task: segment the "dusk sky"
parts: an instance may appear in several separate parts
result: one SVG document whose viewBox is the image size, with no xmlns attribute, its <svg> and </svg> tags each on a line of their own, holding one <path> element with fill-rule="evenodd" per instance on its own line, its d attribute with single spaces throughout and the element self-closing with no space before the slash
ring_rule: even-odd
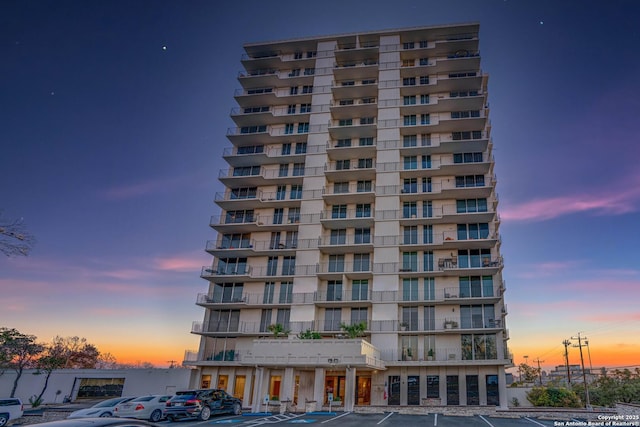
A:
<svg viewBox="0 0 640 427">
<path fill-rule="evenodd" d="M 199 277 L 200 268 L 213 260 L 203 249 L 216 233 L 208 227 L 210 216 L 218 212 L 212 198 L 225 188 L 217 181 L 218 171 L 228 167 L 221 157 L 227 128 L 234 126 L 230 117 L 244 43 L 418 26 L 479 22 L 482 71 L 489 74 L 490 113 L 498 186 L 508 326 L 516 363 L 539 358 L 545 368 L 563 363 L 564 340 L 581 333 L 588 337 L 593 367 L 640 365 L 640 51 L 640 1 L 447 0 L 343 1 L 129 1 L 2 0 L 0 6 L 0 206 L 3 219 L 22 218 L 38 241 L 29 257 L 0 258 L 0 326 L 12 327 L 48 342 L 55 336 L 83 336 L 122 363 L 151 362 L 161 367 L 183 359 L 185 349 L 198 349 L 198 336 L 190 334 L 192 321 L 202 320 L 205 311 L 195 305 L 197 293 L 207 292 L 207 282 Z M 570 362 L 579 363 L 578 348 L 570 349 Z"/>
</svg>

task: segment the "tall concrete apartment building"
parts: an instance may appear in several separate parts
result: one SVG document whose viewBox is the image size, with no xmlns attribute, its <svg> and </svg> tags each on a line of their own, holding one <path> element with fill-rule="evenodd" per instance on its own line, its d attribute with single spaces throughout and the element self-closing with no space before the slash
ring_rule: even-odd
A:
<svg viewBox="0 0 640 427">
<path fill-rule="evenodd" d="M 224 388 L 254 410 L 264 409 L 265 399 L 287 401 L 299 411 L 308 405 L 341 407 L 348 411 L 363 406 L 396 405 L 507 405 L 505 371 L 512 363 L 508 350 L 497 203 L 487 95 L 488 76 L 480 70 L 478 23 L 399 29 L 246 44 L 232 118 L 237 127 L 227 130 L 230 146 L 222 153 L 229 167 L 218 174 L 225 190 L 214 195 L 221 212 L 209 223 L 218 235 L 205 248 L 215 258 L 200 274 L 209 282 L 208 291 L 197 296 L 197 304 L 205 308 L 204 320 L 194 322 L 191 332 L 201 336 L 200 349 L 186 353 L 185 363 L 197 367 L 193 386 Z"/>
</svg>

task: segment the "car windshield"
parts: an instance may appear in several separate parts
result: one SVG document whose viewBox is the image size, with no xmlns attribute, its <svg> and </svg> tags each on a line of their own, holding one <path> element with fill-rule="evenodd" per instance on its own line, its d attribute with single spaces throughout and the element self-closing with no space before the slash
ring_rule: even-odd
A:
<svg viewBox="0 0 640 427">
<path fill-rule="evenodd" d="M 133 398 L 114 398 L 116 399 L 112 399 L 106 400 L 95 405 L 93 407 L 97 408 L 110 407 L 117 405 L 119 403 L 131 400 Z"/>
<path fill-rule="evenodd" d="M 150 401 L 155 397 L 153 396 L 146 396 L 144 397 L 140 397 L 133 400 L 133 401 L 138 402 L 143 402 Z"/>
</svg>

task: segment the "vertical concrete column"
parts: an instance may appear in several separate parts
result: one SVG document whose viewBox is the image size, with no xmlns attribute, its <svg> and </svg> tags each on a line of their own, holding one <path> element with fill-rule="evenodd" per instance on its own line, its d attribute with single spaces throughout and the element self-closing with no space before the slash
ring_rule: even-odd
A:
<svg viewBox="0 0 640 427">
<path fill-rule="evenodd" d="M 260 367 L 256 367 L 254 371 L 255 385 L 253 392 L 252 402 L 251 409 L 252 412 L 260 412 L 261 408 L 260 407 L 262 400 L 261 390 L 262 388 L 262 380 L 263 372 L 264 368 Z"/>
<path fill-rule="evenodd" d="M 317 403 L 317 409 L 320 409 L 324 403 L 324 392 L 325 372 L 325 368 L 315 368 L 314 391 L 314 399 Z"/>
<path fill-rule="evenodd" d="M 506 375 L 504 369 L 498 369 L 498 385 L 500 405 L 500 409 L 508 409 L 508 404 L 506 387 Z"/>
<path fill-rule="evenodd" d="M 442 405 L 446 406 L 448 404 L 447 399 L 447 385 L 446 381 L 447 377 L 447 371 L 446 367 L 440 367 L 439 372 L 439 390 L 440 394 L 441 404 Z"/>
<path fill-rule="evenodd" d="M 345 397 L 344 395 L 344 411 L 353 411 L 355 404 L 356 382 L 356 367 L 347 367 L 346 370 Z"/>
<path fill-rule="evenodd" d="M 251 408 L 253 408 L 253 404 L 255 400 L 254 396 L 251 396 L 251 390 L 255 388 L 252 385 L 254 381 L 254 375 L 255 371 L 252 370 L 250 373 L 246 374 L 246 380 L 244 394 L 242 398 L 246 408 L 246 402 L 251 402 Z"/>
<path fill-rule="evenodd" d="M 459 402 L 461 406 L 467 406 L 467 391 L 466 372 L 466 368 L 460 368 L 458 374 Z"/>
<path fill-rule="evenodd" d="M 294 368 L 288 366 L 285 370 L 280 395 L 280 401 L 287 400 L 292 401 L 294 396 Z"/>
<path fill-rule="evenodd" d="M 479 390 L 479 403 L 482 407 L 487 405 L 487 399 L 486 378 L 486 373 L 482 371 L 479 372 L 479 377 L 478 381 L 479 385 L 478 392 Z"/>
</svg>

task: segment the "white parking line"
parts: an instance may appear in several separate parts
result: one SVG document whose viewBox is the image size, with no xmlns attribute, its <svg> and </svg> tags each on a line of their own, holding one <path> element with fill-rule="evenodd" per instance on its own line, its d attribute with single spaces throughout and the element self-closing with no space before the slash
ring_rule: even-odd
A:
<svg viewBox="0 0 640 427">
<path fill-rule="evenodd" d="M 545 425 L 539 422 L 534 420 L 527 417 L 524 417 L 524 419 L 540 426 L 545 427 L 546 427 Z"/>
<path fill-rule="evenodd" d="M 394 412 L 390 412 L 392 413 L 388 413 L 390 414 L 377 423 L 378 425 L 382 423 L 383 422 L 394 414 Z"/>
<path fill-rule="evenodd" d="M 320 423 L 326 423 L 342 417 L 351 413 L 352 412 L 346 412 L 342 414 L 333 418 L 326 420 Z"/>
<path fill-rule="evenodd" d="M 434 426 L 437 426 L 438 418 L 438 414 L 436 414 L 438 413 L 434 414 Z"/>
<path fill-rule="evenodd" d="M 488 420 L 481 415 L 479 415 L 479 419 L 480 418 L 488 424 L 489 426 L 494 427 Z"/>
</svg>

